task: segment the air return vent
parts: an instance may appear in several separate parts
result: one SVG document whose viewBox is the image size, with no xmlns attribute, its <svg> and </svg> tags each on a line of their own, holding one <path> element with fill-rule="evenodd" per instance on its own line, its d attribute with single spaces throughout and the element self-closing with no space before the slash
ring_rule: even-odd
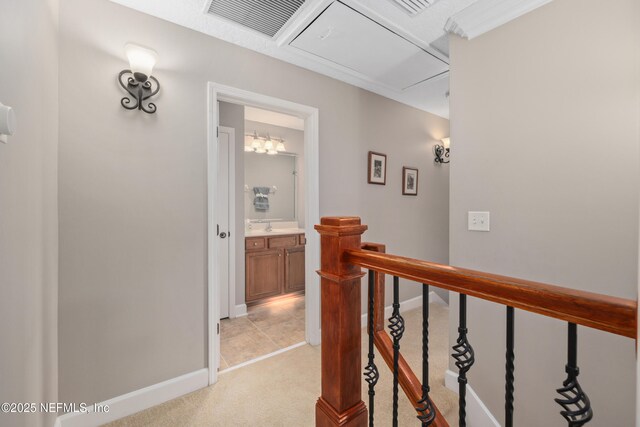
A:
<svg viewBox="0 0 640 427">
<path fill-rule="evenodd" d="M 215 16 L 222 17 L 271 37 L 277 33 L 301 6 L 305 0 L 212 0 L 208 9 L 208 13 Z"/>
<path fill-rule="evenodd" d="M 418 14 L 423 11 L 438 0 L 391 0 L 398 5 L 410 15 L 414 16 Z"/>
</svg>

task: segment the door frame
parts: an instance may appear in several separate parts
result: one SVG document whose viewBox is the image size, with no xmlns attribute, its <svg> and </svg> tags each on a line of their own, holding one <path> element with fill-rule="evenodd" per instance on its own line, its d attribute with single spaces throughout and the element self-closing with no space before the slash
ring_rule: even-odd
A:
<svg viewBox="0 0 640 427">
<path fill-rule="evenodd" d="M 305 190 L 305 234 L 307 241 L 305 252 L 305 341 L 312 345 L 318 345 L 320 341 L 320 290 L 319 279 L 316 272 L 320 264 L 320 253 L 319 236 L 314 229 L 314 225 L 319 223 L 320 218 L 319 209 L 319 112 L 317 108 L 216 83 L 210 81 L 207 86 L 208 99 L 207 118 L 207 204 L 208 230 L 207 234 L 208 262 L 208 355 L 209 385 L 217 382 L 220 351 L 219 318 L 219 306 L 218 302 L 219 284 L 217 279 L 218 261 L 218 251 L 215 243 L 217 218 L 216 208 L 217 190 L 216 181 L 218 165 L 217 146 L 217 135 L 219 123 L 218 101 L 222 101 L 267 109 L 300 117 L 304 120 Z"/>
<path fill-rule="evenodd" d="M 229 231 L 234 229 L 234 236 L 229 235 L 229 266 L 228 279 L 229 283 L 235 284 L 236 276 L 236 272 L 235 268 L 236 262 L 236 238 L 235 234 L 236 220 L 236 193 L 235 189 L 236 179 L 234 171 L 235 171 L 236 152 L 235 129 L 230 127 L 219 126 L 219 131 L 229 134 L 229 148 L 228 159 L 229 165 L 234 165 L 233 168 L 229 166 L 228 182 L 229 192 L 228 198 L 229 204 L 228 214 L 229 216 Z M 237 316 L 235 308 L 236 290 L 235 286 L 229 286 L 228 294 L 229 314 L 230 319 Z M 216 163 L 216 173 L 218 164 Z"/>
</svg>

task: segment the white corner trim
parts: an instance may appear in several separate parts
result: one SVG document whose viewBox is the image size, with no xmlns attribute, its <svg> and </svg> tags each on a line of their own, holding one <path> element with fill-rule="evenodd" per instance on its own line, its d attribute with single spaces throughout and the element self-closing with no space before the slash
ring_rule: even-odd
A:
<svg viewBox="0 0 640 427">
<path fill-rule="evenodd" d="M 247 305 L 245 304 L 238 304 L 240 305 L 236 305 L 234 311 L 234 317 L 242 317 L 247 316 L 248 312 L 247 311 Z"/>
<path fill-rule="evenodd" d="M 467 422 L 470 427 L 500 427 L 499 423 L 469 384 L 466 387 L 467 395 Z M 445 374 L 445 386 L 457 394 L 458 392 L 458 374 L 450 370 L 447 370 Z"/>
<path fill-rule="evenodd" d="M 418 308 L 422 307 L 422 296 L 419 296 L 400 302 L 400 311 L 401 313 L 409 311 Z M 429 303 L 437 303 L 446 305 L 443 299 L 439 296 L 433 291 L 430 291 L 429 296 Z M 392 316 L 392 306 L 386 306 L 384 312 L 385 319 Z M 367 326 L 367 313 L 361 314 L 361 327 L 363 328 Z"/>
<path fill-rule="evenodd" d="M 479 0 L 449 18 L 444 27 L 445 31 L 470 40 L 517 18 L 533 10 L 550 2 L 552 0 Z"/>
<path fill-rule="evenodd" d="M 109 412 L 68 413 L 57 417 L 54 427 L 86 427 L 99 426 L 141 411 L 197 390 L 208 386 L 209 374 L 206 368 L 156 384 L 101 402 L 97 405 L 109 406 Z"/>
</svg>

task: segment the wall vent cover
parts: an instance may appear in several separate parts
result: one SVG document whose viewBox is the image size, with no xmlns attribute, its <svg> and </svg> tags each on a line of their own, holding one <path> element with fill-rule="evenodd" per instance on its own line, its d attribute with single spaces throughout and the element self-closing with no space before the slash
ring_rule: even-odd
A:
<svg viewBox="0 0 640 427">
<path fill-rule="evenodd" d="M 410 15 L 414 16 L 420 13 L 437 1 L 438 0 L 390 0 L 398 5 L 406 12 Z"/>
<path fill-rule="evenodd" d="M 227 19 L 271 37 L 275 35 L 296 12 L 306 0 L 212 0 L 207 10 L 208 15 L 209 14 Z"/>
</svg>

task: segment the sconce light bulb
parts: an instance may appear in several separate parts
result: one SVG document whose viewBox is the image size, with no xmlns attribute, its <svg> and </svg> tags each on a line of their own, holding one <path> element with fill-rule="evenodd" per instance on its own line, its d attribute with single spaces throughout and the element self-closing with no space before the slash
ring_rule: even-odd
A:
<svg viewBox="0 0 640 427">
<path fill-rule="evenodd" d="M 441 140 L 445 149 L 449 149 L 450 147 L 450 139 L 451 138 L 447 137 Z"/>
<path fill-rule="evenodd" d="M 131 71 L 137 81 L 144 82 L 152 75 L 153 68 L 157 62 L 158 56 L 154 50 L 150 49 L 130 43 L 125 46 L 125 52 L 129 62 Z"/>
</svg>

